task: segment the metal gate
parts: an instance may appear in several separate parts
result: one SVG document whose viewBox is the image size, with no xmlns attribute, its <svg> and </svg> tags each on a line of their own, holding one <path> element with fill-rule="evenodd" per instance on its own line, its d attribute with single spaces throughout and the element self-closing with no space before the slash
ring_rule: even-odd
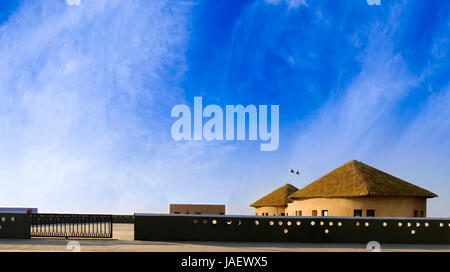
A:
<svg viewBox="0 0 450 272">
<path fill-rule="evenodd" d="M 71 237 L 86 238 L 112 238 L 113 230 L 112 215 L 73 214 L 30 214 L 30 231 L 31 237 L 63 237 L 67 238 Z"/>
</svg>

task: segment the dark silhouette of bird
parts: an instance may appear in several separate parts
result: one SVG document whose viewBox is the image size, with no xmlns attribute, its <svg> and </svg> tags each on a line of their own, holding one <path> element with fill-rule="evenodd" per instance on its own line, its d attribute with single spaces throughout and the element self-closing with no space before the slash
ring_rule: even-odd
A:
<svg viewBox="0 0 450 272">
<path fill-rule="evenodd" d="M 295 173 L 295 172 L 292 168 L 290 171 L 291 173 Z"/>
<path fill-rule="evenodd" d="M 297 170 L 296 173 L 298 175 L 301 173 Z"/>
</svg>

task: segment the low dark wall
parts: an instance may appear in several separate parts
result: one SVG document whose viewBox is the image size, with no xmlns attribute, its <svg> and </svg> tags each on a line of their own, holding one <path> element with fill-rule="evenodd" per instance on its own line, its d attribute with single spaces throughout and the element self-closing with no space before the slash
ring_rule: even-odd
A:
<svg viewBox="0 0 450 272">
<path fill-rule="evenodd" d="M 115 223 L 125 223 L 130 224 L 134 223 L 134 215 L 112 215 L 112 222 Z"/>
<path fill-rule="evenodd" d="M 250 216 L 246 217 L 230 216 L 183 215 L 135 214 L 135 240 L 162 241 L 229 241 L 252 242 L 287 242 L 310 243 L 367 243 L 372 240 L 381 243 L 446 243 L 450 244 L 450 219 L 408 218 L 395 218 L 315 217 L 266 217 Z"/>
<path fill-rule="evenodd" d="M 27 214 L 23 213 L 18 214 L 14 213 L 0 213 L 0 239 L 26 239 L 30 238 L 30 226 L 28 216 Z"/>
</svg>

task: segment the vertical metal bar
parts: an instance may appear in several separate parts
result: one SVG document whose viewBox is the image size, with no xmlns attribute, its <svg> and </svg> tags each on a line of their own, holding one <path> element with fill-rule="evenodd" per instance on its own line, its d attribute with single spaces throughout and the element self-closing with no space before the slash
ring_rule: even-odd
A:
<svg viewBox="0 0 450 272">
<path fill-rule="evenodd" d="M 100 230 L 99 232 L 100 238 L 102 236 L 103 230 L 103 219 L 101 216 L 99 219 L 100 224 L 99 225 Z"/>
<path fill-rule="evenodd" d="M 98 216 L 96 216 L 96 230 L 95 234 L 96 232 L 96 237 L 99 237 L 100 236 L 101 218 Z"/>
<path fill-rule="evenodd" d="M 110 233 L 109 238 L 113 238 L 113 217 L 114 216 L 110 215 Z"/>
</svg>

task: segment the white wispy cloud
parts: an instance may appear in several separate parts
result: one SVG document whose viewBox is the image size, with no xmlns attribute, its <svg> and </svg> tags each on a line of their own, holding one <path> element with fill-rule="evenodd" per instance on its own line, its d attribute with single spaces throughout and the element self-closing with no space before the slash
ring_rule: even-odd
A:
<svg viewBox="0 0 450 272">
<path fill-rule="evenodd" d="M 264 0 L 266 4 L 275 5 L 285 4 L 290 8 L 297 8 L 301 6 L 308 6 L 306 0 Z"/>
<path fill-rule="evenodd" d="M 189 103 L 192 98 L 184 97 L 184 90 L 179 86 L 187 67 L 185 55 L 189 40 L 192 3 L 188 1 L 81 1 L 81 5 L 71 6 L 62 1 L 26 1 L 19 9 L 0 29 L 0 125 L 0 181 L 2 185 L 0 196 L 2 206 L 34 206 L 42 211 L 79 212 L 166 212 L 169 203 L 186 202 L 228 203 L 228 211 L 242 212 L 247 210 L 246 189 L 236 187 L 244 181 L 256 181 L 252 174 L 263 164 L 247 166 L 244 158 L 236 159 L 234 152 L 239 143 L 201 142 L 175 142 L 169 134 L 173 120 L 170 116 L 171 107 L 180 103 Z M 260 171 L 256 177 L 265 176 L 264 171 Z"/>
<path fill-rule="evenodd" d="M 118 212 L 167 211 L 167 204 L 175 202 L 216 202 L 229 204 L 227 212 L 250 212 L 246 205 L 286 181 L 302 186 L 350 159 L 358 159 L 436 192 L 441 198 L 431 201 L 432 215 L 448 215 L 448 168 L 450 147 L 444 144 L 450 128 L 448 117 L 449 87 L 429 87 L 435 93 L 425 100 L 420 111 L 411 122 L 404 124 L 393 114 L 410 94 L 443 66 L 442 62 L 431 64 L 419 74 L 410 72 L 404 56 L 395 51 L 397 19 L 402 5 L 391 11 L 391 22 L 378 24 L 348 37 L 349 43 L 356 48 L 368 47 L 356 58 L 361 69 L 353 80 L 332 94 L 326 104 L 292 130 L 298 135 L 294 149 L 288 136 L 283 133 L 282 146 L 292 149 L 290 163 L 283 153 L 269 154 L 251 153 L 241 143 L 174 142 L 170 136 L 170 110 L 173 105 L 190 100 L 179 86 L 188 67 L 184 56 L 189 43 L 191 1 L 82 1 L 79 6 L 68 6 L 64 0 L 36 1 L 25 1 L 11 18 L 0 27 L 0 191 L 0 206 L 37 206 L 43 211 L 80 212 Z M 268 39 L 256 18 L 275 15 L 264 9 L 271 9 L 271 5 L 284 5 L 290 9 L 309 5 L 306 1 L 258 0 L 245 9 L 236 24 L 225 66 L 233 70 L 231 59 L 245 59 L 249 52 L 277 49 L 277 34 Z M 436 33 L 431 54 L 437 59 L 446 59 L 447 35 Z M 290 24 L 281 8 L 276 19 L 264 26 L 275 32 Z M 281 52 L 292 66 L 304 65 L 304 70 L 318 64 Z M 302 170 L 301 182 L 294 181 L 287 171 L 295 166 Z M 256 49 L 246 43 L 254 38 L 251 33 L 262 33 Z M 326 26 L 331 26 L 336 22 L 321 13 L 320 20 L 327 20 Z M 260 67 L 259 56 L 252 65 Z M 264 48 L 264 40 L 271 44 Z"/>
<path fill-rule="evenodd" d="M 431 208 L 429 216 L 444 216 L 450 212 L 447 204 L 449 200 L 448 179 L 450 173 L 447 166 L 450 161 L 450 146 L 443 144 L 450 133 L 450 115 L 448 108 L 450 93 L 447 86 L 441 90 L 435 90 L 420 106 L 419 112 L 411 119 L 402 116 L 397 112 L 401 104 L 420 87 L 426 84 L 426 77 L 434 74 L 442 68 L 433 63 L 417 74 L 411 72 L 402 55 L 395 52 L 397 22 L 395 15 L 402 11 L 403 5 L 398 5 L 391 9 L 390 20 L 387 24 L 374 24 L 367 34 L 369 39 L 368 46 L 360 56 L 356 56 L 360 63 L 361 69 L 356 77 L 348 84 L 331 96 L 327 103 L 308 119 L 306 127 L 303 123 L 299 125 L 299 135 L 296 141 L 296 148 L 292 155 L 292 162 L 305 170 L 300 186 L 304 186 L 347 161 L 353 159 L 360 160 L 399 177 L 437 193 L 440 197 L 429 202 Z M 447 48 L 442 40 L 443 32 L 436 33 L 435 44 L 432 48 L 433 52 L 424 52 L 432 56 L 436 48 Z M 349 42 L 356 41 L 353 36 Z"/>
<path fill-rule="evenodd" d="M 184 93 L 178 86 L 186 67 L 184 54 L 189 37 L 189 20 L 191 3 L 182 1 L 84 1 L 78 6 L 69 6 L 63 1 L 26 1 L 0 29 L 0 174 L 2 206 L 36 206 L 45 211 L 152 211 L 164 211 L 171 182 L 204 165 L 198 158 L 204 156 L 202 146 L 189 143 L 174 145 L 168 136 L 170 124 L 170 108 Z"/>
</svg>

